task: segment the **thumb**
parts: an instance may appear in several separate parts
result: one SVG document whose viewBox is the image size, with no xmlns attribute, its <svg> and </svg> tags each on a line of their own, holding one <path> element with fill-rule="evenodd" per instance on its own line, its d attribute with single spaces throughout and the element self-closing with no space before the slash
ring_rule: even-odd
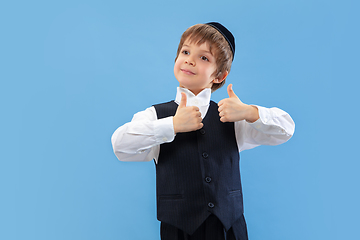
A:
<svg viewBox="0 0 360 240">
<path fill-rule="evenodd" d="M 232 88 L 232 84 L 229 84 L 227 88 L 227 91 L 230 98 L 232 98 L 236 97 L 237 99 L 237 96 L 234 92 Z"/>
<path fill-rule="evenodd" d="M 187 99 L 187 98 L 186 94 L 182 92 L 181 95 L 181 100 L 179 106 L 179 108 L 186 107 Z"/>
</svg>

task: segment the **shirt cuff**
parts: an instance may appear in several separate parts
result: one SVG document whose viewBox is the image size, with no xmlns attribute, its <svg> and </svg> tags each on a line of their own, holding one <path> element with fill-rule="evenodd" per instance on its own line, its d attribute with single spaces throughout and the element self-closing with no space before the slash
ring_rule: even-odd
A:
<svg viewBox="0 0 360 240">
<path fill-rule="evenodd" d="M 259 130 L 263 127 L 264 123 L 263 118 L 262 120 L 262 115 L 264 115 L 263 113 L 264 109 L 261 109 L 263 108 L 256 105 L 251 105 L 257 108 L 259 113 L 259 119 L 258 119 L 254 122 L 250 122 L 246 121 L 249 125 L 253 127 L 254 129 Z"/>
<path fill-rule="evenodd" d="M 254 129 L 261 130 L 261 129 L 264 125 L 264 124 L 261 119 L 261 116 L 259 119 L 252 123 L 248 122 L 248 124 L 254 128 Z"/>
<path fill-rule="evenodd" d="M 158 142 L 160 144 L 167 142 L 171 142 L 173 141 L 175 137 L 173 123 L 173 117 L 171 116 L 172 117 L 168 117 L 160 119 L 154 122 L 155 138 L 157 143 Z"/>
<path fill-rule="evenodd" d="M 277 134 L 281 134 L 279 135 L 285 134 L 285 130 L 280 126 L 274 122 L 274 116 L 276 119 L 275 113 L 272 112 L 271 109 L 255 105 L 258 109 L 259 113 L 259 119 L 253 123 L 249 123 L 250 126 L 259 131 L 266 133 Z"/>
</svg>

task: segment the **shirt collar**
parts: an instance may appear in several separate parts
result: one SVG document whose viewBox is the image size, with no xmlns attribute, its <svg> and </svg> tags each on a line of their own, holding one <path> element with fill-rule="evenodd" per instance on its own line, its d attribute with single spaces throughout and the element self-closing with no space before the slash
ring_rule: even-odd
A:
<svg viewBox="0 0 360 240">
<path fill-rule="evenodd" d="M 211 94 L 211 88 L 206 88 L 199 93 L 199 94 L 195 96 L 191 91 L 185 88 L 178 87 L 177 90 L 177 92 L 175 100 L 176 103 L 179 104 L 181 99 L 181 92 L 183 92 L 186 94 L 187 98 L 187 102 L 186 106 L 195 106 L 199 107 L 208 106 L 210 102 Z"/>
</svg>

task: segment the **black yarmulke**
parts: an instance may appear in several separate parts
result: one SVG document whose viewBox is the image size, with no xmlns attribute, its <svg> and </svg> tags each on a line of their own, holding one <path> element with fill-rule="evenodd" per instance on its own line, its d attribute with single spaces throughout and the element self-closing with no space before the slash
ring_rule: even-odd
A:
<svg viewBox="0 0 360 240">
<path fill-rule="evenodd" d="M 217 30 L 222 34 L 229 44 L 233 55 L 233 59 L 234 59 L 235 51 L 235 41 L 234 37 L 230 31 L 225 27 L 221 24 L 217 22 L 208 22 L 210 23 L 206 23 L 206 25 L 210 25 L 211 26 Z"/>
</svg>

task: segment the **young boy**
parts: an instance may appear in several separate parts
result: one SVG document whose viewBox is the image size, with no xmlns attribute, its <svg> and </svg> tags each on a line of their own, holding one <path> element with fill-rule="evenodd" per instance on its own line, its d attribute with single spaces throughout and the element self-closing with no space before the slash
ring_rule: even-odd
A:
<svg viewBox="0 0 360 240">
<path fill-rule="evenodd" d="M 175 101 L 155 105 L 134 115 L 132 121 L 122 126 L 115 131 L 111 139 L 114 151 L 120 161 L 156 161 L 157 218 L 161 223 L 160 235 L 162 240 L 209 240 L 214 239 L 241 240 L 248 239 L 246 225 L 243 213 L 243 202 L 239 166 L 239 152 L 261 145 L 276 145 L 286 142 L 294 134 L 294 122 L 287 113 L 277 108 L 266 108 L 242 103 L 232 89 L 231 83 L 227 88 L 229 98 L 223 99 L 217 104 L 210 100 L 211 93 L 222 86 L 230 71 L 235 51 L 235 42 L 232 33 L 218 22 L 193 25 L 183 33 L 178 48 L 174 69 L 175 76 L 179 83 Z"/>
</svg>

